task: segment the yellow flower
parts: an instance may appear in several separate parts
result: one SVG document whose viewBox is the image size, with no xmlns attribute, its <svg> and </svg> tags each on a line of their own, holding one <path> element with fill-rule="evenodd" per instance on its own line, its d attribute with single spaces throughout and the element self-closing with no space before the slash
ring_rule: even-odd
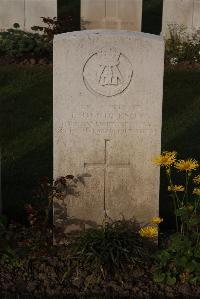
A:
<svg viewBox="0 0 200 299">
<path fill-rule="evenodd" d="M 181 185 L 176 185 L 172 186 L 168 186 L 168 191 L 173 192 L 181 192 L 185 190 L 185 187 Z"/>
<path fill-rule="evenodd" d="M 175 168 L 176 168 L 181 171 L 187 171 L 185 172 L 189 171 L 196 170 L 199 166 L 198 162 L 194 159 L 188 159 L 186 160 L 180 160 L 175 163 Z"/>
<path fill-rule="evenodd" d="M 163 223 L 163 219 L 159 217 L 153 217 L 151 221 L 153 224 L 157 224 L 157 225 L 161 223 L 162 221 Z"/>
<path fill-rule="evenodd" d="M 155 164 L 163 167 L 168 167 L 172 165 L 176 160 L 176 158 L 177 152 L 173 151 L 174 152 L 168 152 L 166 151 L 164 152 L 160 155 L 154 158 L 153 161 Z"/>
<path fill-rule="evenodd" d="M 194 194 L 198 196 L 200 196 L 200 188 L 194 188 L 193 193 Z"/>
<path fill-rule="evenodd" d="M 140 236 L 148 238 L 154 238 L 158 236 L 158 228 L 153 226 L 148 226 L 141 228 L 139 231 Z"/>
<path fill-rule="evenodd" d="M 200 175 L 198 175 L 194 177 L 193 180 L 195 184 L 200 184 Z"/>
</svg>

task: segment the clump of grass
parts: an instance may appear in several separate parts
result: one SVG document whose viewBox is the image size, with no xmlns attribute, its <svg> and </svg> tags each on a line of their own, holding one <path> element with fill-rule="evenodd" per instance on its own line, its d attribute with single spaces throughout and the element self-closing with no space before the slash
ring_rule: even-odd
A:
<svg viewBox="0 0 200 299">
<path fill-rule="evenodd" d="M 113 275 L 130 267 L 135 267 L 142 266 L 147 260 L 153 245 L 150 241 L 144 240 L 139 234 L 139 225 L 134 221 L 122 220 L 104 224 L 106 225 L 99 228 L 91 229 L 87 230 L 79 235 L 72 246 L 72 250 L 80 264 L 84 267 L 89 267 L 92 271 L 100 273 L 105 277 L 108 275 Z"/>
</svg>

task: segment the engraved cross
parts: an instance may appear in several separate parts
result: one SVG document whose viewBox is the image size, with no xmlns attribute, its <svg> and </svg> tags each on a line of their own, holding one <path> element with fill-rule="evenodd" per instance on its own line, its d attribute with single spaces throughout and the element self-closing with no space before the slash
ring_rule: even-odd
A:
<svg viewBox="0 0 200 299">
<path fill-rule="evenodd" d="M 126 163 L 109 163 L 108 158 L 108 144 L 110 140 L 109 139 L 105 139 L 104 142 L 104 161 L 100 163 L 88 163 L 84 162 L 84 168 L 97 167 L 99 167 L 104 170 L 103 171 L 104 175 L 103 176 L 104 181 L 103 186 L 104 186 L 103 189 L 104 207 L 105 216 L 107 216 L 106 209 L 106 184 L 107 174 L 108 168 L 112 167 L 123 168 L 129 168 L 130 166 L 130 162 Z"/>
</svg>

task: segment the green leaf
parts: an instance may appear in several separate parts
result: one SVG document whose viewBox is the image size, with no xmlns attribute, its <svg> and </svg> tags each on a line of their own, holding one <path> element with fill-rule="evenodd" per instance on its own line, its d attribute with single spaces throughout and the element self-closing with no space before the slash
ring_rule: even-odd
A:
<svg viewBox="0 0 200 299">
<path fill-rule="evenodd" d="M 194 250 L 194 257 L 199 258 L 200 258 L 200 246 L 198 247 Z"/>
<path fill-rule="evenodd" d="M 198 281 L 198 277 L 194 276 L 196 277 L 193 277 L 189 278 L 189 282 L 192 284 L 196 285 L 197 281 Z"/>
<path fill-rule="evenodd" d="M 160 262 L 164 267 L 170 259 L 171 257 L 168 251 L 166 250 L 162 250 L 160 251 L 155 255 L 155 259 Z"/>
<path fill-rule="evenodd" d="M 159 283 L 165 282 L 164 281 L 166 277 L 166 274 L 160 271 L 156 271 L 155 273 L 154 271 L 153 278 L 154 282 Z"/>
<path fill-rule="evenodd" d="M 196 217 L 192 217 L 194 218 L 189 219 L 187 223 L 189 227 L 190 226 L 191 228 L 191 226 L 195 226 L 199 223 L 199 219 Z"/>
<path fill-rule="evenodd" d="M 187 215 L 187 209 L 185 207 L 181 207 L 183 208 L 180 208 L 175 211 L 175 215 L 178 216 L 183 216 Z"/>
<path fill-rule="evenodd" d="M 176 265 L 185 269 L 187 267 L 188 263 L 188 259 L 184 256 L 179 256 L 181 257 L 177 257 L 176 261 Z"/>
<path fill-rule="evenodd" d="M 168 273 L 166 275 L 166 283 L 169 285 L 174 285 L 176 282 L 176 277 L 171 276 L 171 275 L 172 274 Z"/>
</svg>

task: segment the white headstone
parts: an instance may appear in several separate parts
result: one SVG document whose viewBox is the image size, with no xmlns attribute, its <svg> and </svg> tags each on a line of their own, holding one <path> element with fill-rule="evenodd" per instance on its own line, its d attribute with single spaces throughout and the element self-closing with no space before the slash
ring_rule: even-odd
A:
<svg viewBox="0 0 200 299">
<path fill-rule="evenodd" d="M 13 27 L 13 23 L 19 23 L 21 30 L 31 31 L 31 26 L 40 26 L 45 24 L 42 21 L 41 17 L 51 17 L 49 18 L 57 17 L 57 0 L 0 0 L 0 30 L 6 30 Z"/>
<path fill-rule="evenodd" d="M 153 216 L 158 215 L 159 203 L 159 169 L 152 164 L 152 159 L 155 155 L 160 153 L 161 145 L 162 105 L 164 56 L 164 43 L 161 37 L 148 34 L 136 33 L 125 31 L 99 30 L 85 31 L 56 35 L 54 41 L 54 178 L 71 174 L 75 175 L 87 172 L 91 177 L 86 178 L 86 186 L 81 188 L 79 197 L 68 196 L 63 203 L 55 199 L 54 213 L 55 225 L 66 230 L 102 224 L 105 215 L 113 219 L 119 219 L 123 216 L 127 219 L 134 217 L 141 222 L 146 222 Z M 70 223 L 71 227 L 66 225 Z"/>
<path fill-rule="evenodd" d="M 133 31 L 141 31 L 142 17 L 142 0 L 81 0 L 81 25 L 82 29 L 123 29 Z"/>
<path fill-rule="evenodd" d="M 186 31 L 186 32 L 190 33 L 192 29 L 199 29 L 200 27 L 200 0 L 163 0 L 163 9 L 162 30 L 162 34 L 167 38 L 169 38 L 169 25 L 177 25 L 185 27 Z"/>
</svg>

